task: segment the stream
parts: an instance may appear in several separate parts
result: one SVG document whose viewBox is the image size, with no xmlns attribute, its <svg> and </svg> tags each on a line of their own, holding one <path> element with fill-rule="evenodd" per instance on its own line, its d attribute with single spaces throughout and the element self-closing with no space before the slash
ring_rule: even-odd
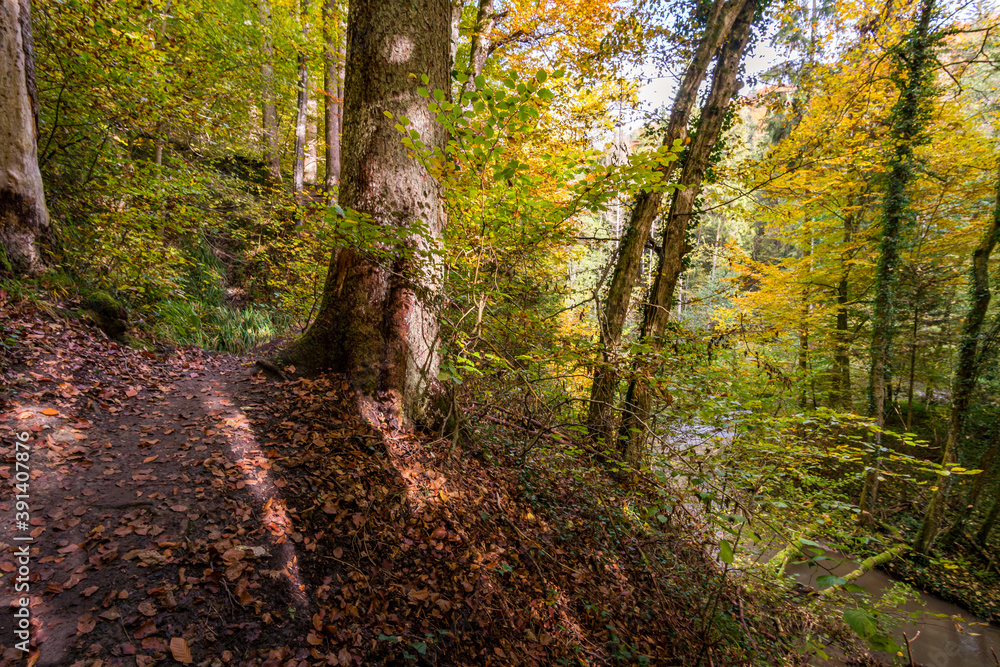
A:
<svg viewBox="0 0 1000 667">
<path fill-rule="evenodd" d="M 896 608 L 898 614 L 920 613 L 916 620 L 899 624 L 892 630 L 892 638 L 905 650 L 904 632 L 909 639 L 914 665 L 928 667 L 1000 667 L 1000 626 L 989 624 L 960 607 L 932 595 L 917 591 L 918 598 Z M 659 454 L 666 455 L 692 451 L 704 454 L 714 448 L 726 446 L 735 437 L 735 427 L 719 427 L 697 424 L 675 424 L 660 444 Z M 785 570 L 803 585 L 817 589 L 815 578 L 827 574 L 842 576 L 856 569 L 859 565 L 836 551 L 828 550 L 824 568 L 801 563 L 789 563 Z M 880 598 L 897 580 L 880 570 L 874 570 L 866 573 L 853 582 L 863 588 L 874 599 Z M 836 656 L 828 660 L 816 659 L 815 667 L 846 667 L 849 663 Z M 896 657 L 892 654 L 877 651 L 874 655 L 889 666 Z M 908 657 L 900 664 L 909 665 Z"/>
<path fill-rule="evenodd" d="M 903 633 L 910 638 L 914 664 L 929 667 L 989 667 L 996 664 L 992 651 L 1000 658 L 1000 627 L 993 625 L 971 625 L 984 621 L 955 605 L 929 594 L 919 593 L 919 600 L 909 601 L 900 608 L 902 612 L 924 612 L 916 621 L 901 624 L 893 630 L 892 637 L 900 646 L 904 646 Z M 801 584 L 816 588 L 815 578 L 829 573 L 840 577 L 857 568 L 857 563 L 846 560 L 843 555 L 829 550 L 825 555 L 834 560 L 824 561 L 826 568 L 809 567 L 806 563 L 790 564 L 785 569 Z M 896 580 L 880 570 L 874 570 L 864 574 L 854 582 L 862 587 L 874 598 L 879 598 Z M 826 667 L 834 667 L 848 664 L 837 658 L 828 661 L 818 660 L 814 665 Z M 891 664 L 894 656 L 889 653 L 875 653 L 887 664 Z M 951 617 L 962 617 L 960 622 Z"/>
</svg>

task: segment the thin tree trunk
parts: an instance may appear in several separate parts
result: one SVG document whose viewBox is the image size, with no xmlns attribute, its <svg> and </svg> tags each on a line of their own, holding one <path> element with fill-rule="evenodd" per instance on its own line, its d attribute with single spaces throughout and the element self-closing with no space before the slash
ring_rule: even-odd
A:
<svg viewBox="0 0 1000 667">
<path fill-rule="evenodd" d="M 350 381 L 363 398 L 363 408 L 380 399 L 390 417 L 417 423 L 437 418 L 428 412 L 429 392 L 437 377 L 439 324 L 434 308 L 441 273 L 437 264 L 422 267 L 414 252 L 428 252 L 437 244 L 446 223 L 438 184 L 409 153 L 394 126 L 402 115 L 428 146 L 443 150 L 447 135 L 417 91 L 421 81 L 410 76 L 412 71 L 429 75 L 428 88 L 449 91 L 449 44 L 451 6 L 447 0 L 352 0 L 349 4 L 343 135 L 344 158 L 340 194 L 341 206 L 371 218 L 368 224 L 401 229 L 406 241 L 389 249 L 395 256 L 378 260 L 368 257 L 361 248 L 346 246 L 333 255 L 317 317 L 306 333 L 283 355 L 307 368 L 327 368 L 350 374 Z M 419 222 L 427 227 L 427 233 L 407 231 Z"/>
<path fill-rule="evenodd" d="M 998 175 L 995 207 L 991 223 L 979 245 L 973 253 L 970 292 L 970 309 L 964 321 L 953 385 L 952 407 L 942 464 L 947 465 L 958 461 L 961 440 L 968 415 L 972 395 L 976 387 L 981 359 L 979 351 L 982 330 L 991 299 L 989 279 L 989 262 L 992 251 L 1000 239 L 1000 172 Z M 915 552 L 927 554 L 937 535 L 952 484 L 951 475 L 941 478 L 929 503 L 918 535 L 914 544 Z"/>
<path fill-rule="evenodd" d="M 995 498 L 990 511 L 987 517 L 984 521 L 976 535 L 976 542 L 980 545 L 985 547 L 988 539 L 1000 516 L 1000 496 L 994 494 Z"/>
<path fill-rule="evenodd" d="M 896 286 L 899 270 L 899 239 L 911 226 L 913 213 L 909 204 L 908 189 L 913 176 L 913 152 L 924 131 L 925 118 L 921 112 L 928 96 L 929 65 L 933 60 L 932 39 L 928 36 L 935 0 L 923 0 L 919 20 L 909 37 L 909 51 L 901 58 L 904 77 L 899 77 L 900 95 L 893 109 L 894 122 L 891 133 L 895 146 L 887 167 L 887 188 L 883 198 L 880 255 L 875 284 L 876 293 L 872 329 L 871 357 L 868 398 L 868 415 L 874 418 L 878 428 L 885 424 L 888 367 L 890 363 L 896 315 Z M 883 446 L 881 432 L 876 433 L 874 459 L 867 472 L 860 502 L 862 520 L 868 520 L 870 510 L 877 500 L 879 468 Z"/>
<path fill-rule="evenodd" d="M 663 191 L 640 192 L 629 225 L 619 244 L 617 261 L 599 319 L 602 354 L 602 362 L 596 365 L 592 387 L 587 421 L 590 434 L 595 439 L 609 441 L 612 431 L 612 411 L 619 379 L 616 368 L 622 331 L 629 309 L 633 289 L 640 274 L 643 253 L 663 197 Z M 714 0 L 699 45 L 676 94 L 664 138 L 664 145 L 671 146 L 684 139 L 692 110 L 697 100 L 697 93 L 712 60 L 726 38 L 747 0 Z M 668 162 L 662 169 L 662 183 L 668 183 L 676 162 Z"/>
<path fill-rule="evenodd" d="M 975 479 L 973 486 L 968 495 L 966 505 L 961 511 L 944 539 L 945 544 L 953 543 L 962 532 L 988 483 L 995 478 L 995 469 L 997 465 L 998 453 L 1000 453 L 1000 424 L 994 424 L 991 445 L 981 457 L 978 468 L 982 471 Z"/>
<path fill-rule="evenodd" d="M 278 121 L 275 97 L 273 59 L 273 44 L 271 34 L 271 12 L 268 0 L 260 0 L 259 9 L 259 18 L 263 35 L 263 42 L 262 46 L 263 60 L 261 67 L 261 81 L 263 141 L 263 159 L 267 166 L 269 178 L 276 183 L 281 181 L 280 158 L 278 146 Z"/>
<path fill-rule="evenodd" d="M 469 78 L 463 86 L 463 93 L 470 93 L 476 89 L 474 79 L 481 74 L 488 56 L 491 42 L 491 35 L 495 25 L 496 16 L 494 9 L 494 0 L 479 0 L 476 23 L 470 42 L 470 54 L 467 72 Z"/>
<path fill-rule="evenodd" d="M 42 268 L 41 247 L 50 240 L 50 224 L 37 156 L 37 101 L 33 42 L 29 0 L 4 0 L 0 6 L 0 251 L 0 273 L 33 274 Z"/>
<path fill-rule="evenodd" d="M 749 0 L 742 8 L 722 48 L 714 70 L 711 88 L 702 110 L 697 132 L 684 157 L 682 173 L 679 182 L 682 187 L 674 192 L 671 207 L 663 226 L 662 249 L 645 309 L 640 339 L 651 349 L 653 359 L 661 349 L 677 282 L 683 268 L 684 257 L 690 249 L 687 233 L 712 151 L 720 136 L 729 104 L 741 85 L 737 77 L 741 61 L 750 38 L 757 0 Z M 638 463 L 645 450 L 645 426 L 649 418 L 651 401 L 648 379 L 654 374 L 653 364 L 635 364 L 624 402 L 623 417 L 618 439 L 618 453 L 630 464 Z"/>
<path fill-rule="evenodd" d="M 326 0 L 323 6 L 324 36 L 324 130 L 326 151 L 324 188 L 329 199 L 338 186 L 341 172 L 341 126 L 343 102 L 343 92 L 341 74 L 343 59 L 343 33 L 340 16 L 340 0 Z"/>
<path fill-rule="evenodd" d="M 304 187 L 305 157 L 306 130 L 309 98 L 309 84 L 308 61 L 305 51 L 306 45 L 303 43 L 297 58 L 298 64 L 298 80 L 297 111 L 295 129 L 295 138 L 293 160 L 293 174 L 292 191 L 297 198 L 302 194 Z M 303 0 L 301 7 L 302 34 L 304 42 L 308 37 L 308 23 L 307 19 L 308 3 Z"/>
<path fill-rule="evenodd" d="M 840 257 L 840 278 L 837 285 L 836 299 L 837 303 L 835 336 L 834 369 L 831 396 L 832 407 L 848 411 L 852 409 L 853 403 L 851 390 L 849 315 L 847 306 L 849 301 L 849 279 L 851 267 L 847 250 Z M 846 249 L 851 244 L 856 227 L 857 214 L 853 209 L 844 215 L 844 228 L 843 243 Z M 854 206 L 855 198 L 853 194 L 848 198 L 848 206 Z"/>
<path fill-rule="evenodd" d="M 908 404 L 906 420 L 906 427 L 907 431 L 912 431 L 913 415 L 913 408 L 915 377 L 915 367 L 917 352 L 917 335 L 919 323 L 919 307 L 915 303 L 913 311 L 913 321 L 911 335 L 911 345 L 909 365 L 909 372 L 907 396 L 908 396 Z"/>
</svg>

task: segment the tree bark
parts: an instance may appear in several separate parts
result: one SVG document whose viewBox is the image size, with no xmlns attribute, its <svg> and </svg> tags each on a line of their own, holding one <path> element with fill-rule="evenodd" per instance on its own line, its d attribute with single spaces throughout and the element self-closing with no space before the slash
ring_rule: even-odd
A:
<svg viewBox="0 0 1000 667">
<path fill-rule="evenodd" d="M 491 35 L 495 25 L 496 17 L 494 9 L 494 0 L 479 0 L 475 28 L 470 40 L 470 54 L 467 72 L 469 79 L 463 86 L 463 93 L 470 93 L 476 89 L 474 79 L 481 74 L 488 56 L 491 42 Z"/>
<path fill-rule="evenodd" d="M 33 42 L 31 30 L 30 0 L 2 0 L 0 7 L 0 250 L 0 272 L 9 271 L 15 274 L 33 274 L 42 268 L 41 247 L 50 240 L 50 224 L 37 157 L 37 101 Z"/>
<path fill-rule="evenodd" d="M 742 8 L 722 48 L 715 68 L 710 92 L 702 109 L 697 132 L 683 159 L 683 168 L 679 183 L 682 187 L 674 192 L 671 207 L 663 226 L 662 249 L 645 310 L 640 336 L 642 342 L 648 345 L 654 359 L 661 348 L 677 281 L 683 268 L 684 257 L 690 250 L 687 232 L 713 149 L 720 136 L 729 104 L 742 85 L 737 78 L 739 67 L 751 34 L 757 0 L 749 0 Z M 634 364 L 632 377 L 625 397 L 622 422 L 618 439 L 618 453 L 629 463 L 638 463 L 645 449 L 645 428 L 650 412 L 650 396 L 648 379 L 654 372 L 648 364 Z"/>
<path fill-rule="evenodd" d="M 1000 516 L 1000 497 L 996 497 L 989 513 L 976 535 L 976 542 L 980 545 L 985 547 L 988 539 Z"/>
<path fill-rule="evenodd" d="M 341 71 L 343 62 L 343 32 L 340 19 L 340 0 L 326 0 L 323 6 L 324 36 L 324 129 L 326 150 L 325 155 L 325 173 L 324 188 L 328 197 L 332 196 L 340 181 L 341 169 L 341 134 L 343 99 L 343 88 Z"/>
<path fill-rule="evenodd" d="M 840 277 L 837 284 L 836 300 L 837 304 L 834 343 L 834 367 L 831 394 L 832 407 L 847 411 L 853 410 L 850 365 L 850 343 L 848 302 L 849 304 L 850 251 L 845 251 L 840 257 Z M 848 210 L 844 216 L 844 228 L 843 243 L 846 249 L 851 243 L 857 226 L 857 214 L 855 210 Z M 848 206 L 854 207 L 857 201 L 854 194 L 848 197 Z"/>
<path fill-rule="evenodd" d="M 991 222 L 982 240 L 973 253 L 970 292 L 970 308 L 964 322 L 954 379 L 952 405 L 947 438 L 942 463 L 946 465 L 957 462 L 964 429 L 968 416 L 971 399 L 977 383 L 981 358 L 979 352 L 982 331 L 991 299 L 989 276 L 989 262 L 992 251 L 1000 240 L 1000 173 L 998 173 L 995 207 Z M 936 538 L 952 483 L 950 475 L 940 479 L 928 506 L 919 532 L 914 544 L 915 552 L 927 554 Z"/>
<path fill-rule="evenodd" d="M 891 360 L 892 341 L 895 330 L 896 302 L 896 284 L 898 280 L 899 240 L 912 224 L 913 212 L 909 204 L 908 189 L 913 176 L 913 155 L 915 146 L 921 139 L 926 121 L 923 111 L 928 95 L 930 65 L 933 61 L 933 41 L 928 33 L 935 0 L 923 0 L 918 22 L 907 38 L 910 42 L 901 59 L 901 71 L 895 78 L 901 93 L 893 109 L 893 126 L 890 134 L 895 144 L 888 166 L 887 188 L 883 198 L 880 253 L 875 284 L 876 293 L 873 318 L 868 401 L 868 413 L 880 428 L 885 422 L 888 366 Z M 881 460 L 882 439 L 880 431 L 875 437 L 876 450 L 873 463 L 867 471 L 859 505 L 863 521 L 877 499 L 879 461 Z"/>
<path fill-rule="evenodd" d="M 911 344 L 909 364 L 909 373 L 907 394 L 908 400 L 906 423 L 905 428 L 912 431 L 914 390 L 915 382 L 915 366 L 917 355 L 917 336 L 919 325 L 919 306 L 915 303 L 913 310 L 913 321 L 911 333 Z M 919 299 L 919 291 L 917 296 Z"/>
<path fill-rule="evenodd" d="M 293 174 L 292 191 L 297 197 L 301 195 L 304 188 L 306 129 L 309 99 L 309 83 L 308 60 L 305 50 L 308 36 L 308 24 L 307 19 L 308 3 L 304 0 L 301 7 L 302 13 L 301 18 L 303 43 L 297 57 L 298 67 L 298 79 L 297 110 L 295 128 L 295 137 L 293 159 Z"/>
<path fill-rule="evenodd" d="M 262 46 L 263 60 L 261 67 L 262 123 L 263 127 L 263 158 L 268 168 L 268 174 L 272 181 L 276 183 L 281 181 L 278 121 L 275 97 L 273 61 L 273 44 L 271 34 L 271 12 L 268 0 L 260 0 L 259 9 L 259 18 L 263 35 L 263 42 Z"/>
<path fill-rule="evenodd" d="M 609 442 L 612 431 L 612 412 L 619 379 L 615 365 L 618 361 L 621 336 L 629 309 L 632 292 L 640 273 L 643 252 L 663 198 L 663 191 L 641 192 L 633 210 L 628 228 L 619 245 L 617 262 L 604 303 L 603 312 L 599 312 L 602 361 L 595 367 L 587 420 L 589 431 L 593 438 Z M 745 4 L 753 4 L 753 0 L 714 0 L 702 36 L 675 97 L 663 143 L 668 146 L 685 138 L 691 113 L 697 100 L 697 93 L 710 64 L 726 38 Z M 665 184 L 670 178 L 676 163 L 670 162 L 661 168 Z"/>
<path fill-rule="evenodd" d="M 344 159 L 340 193 L 341 206 L 371 217 L 373 224 L 407 229 L 419 222 L 427 226 L 427 233 L 409 232 L 402 247 L 385 248 L 394 258 L 380 261 L 364 254 L 364 248 L 343 247 L 333 256 L 317 317 L 307 332 L 284 355 L 308 368 L 326 368 L 349 373 L 354 388 L 366 399 L 383 401 L 391 415 L 416 424 L 435 417 L 428 412 L 429 392 L 437 377 L 439 324 L 433 308 L 441 273 L 436 265 L 422 268 L 413 257 L 413 251 L 430 251 L 437 242 L 446 223 L 439 186 L 420 163 L 410 157 L 395 126 L 399 117 L 407 116 L 410 130 L 416 130 L 426 145 L 444 149 L 446 134 L 417 92 L 420 83 L 410 72 L 428 74 L 430 89 L 449 90 L 449 44 L 451 8 L 448 0 L 415 0 L 403 4 L 392 0 L 354 0 L 349 4 L 343 136 Z"/>
</svg>

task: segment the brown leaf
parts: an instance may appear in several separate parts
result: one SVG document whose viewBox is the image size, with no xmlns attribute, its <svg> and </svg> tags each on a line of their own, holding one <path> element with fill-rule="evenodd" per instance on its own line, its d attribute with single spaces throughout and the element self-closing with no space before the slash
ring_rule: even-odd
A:
<svg viewBox="0 0 1000 667">
<path fill-rule="evenodd" d="M 89 597 L 95 593 L 99 590 L 99 586 L 91 586 L 83 590 L 81 594 L 85 597 Z"/>
<path fill-rule="evenodd" d="M 91 613 L 86 613 L 78 619 L 77 628 L 79 634 L 86 634 L 92 631 L 96 626 L 97 621 Z"/>
<path fill-rule="evenodd" d="M 121 617 L 120 611 L 116 606 L 103 612 L 99 616 L 104 619 L 111 621 L 116 620 Z"/>
<path fill-rule="evenodd" d="M 151 601 L 147 600 L 138 605 L 138 611 L 144 615 L 148 617 L 152 617 L 156 615 L 156 607 Z"/>
<path fill-rule="evenodd" d="M 149 619 L 144 622 L 134 633 L 134 637 L 137 639 L 141 639 L 156 634 L 158 630 L 153 620 Z"/>
<path fill-rule="evenodd" d="M 179 637 L 175 637 L 170 640 L 170 650 L 172 655 L 175 660 L 184 664 L 189 664 L 193 662 L 193 660 L 190 649 L 184 639 Z"/>
<path fill-rule="evenodd" d="M 307 636 L 307 641 L 310 645 L 317 646 L 321 645 L 323 642 L 322 638 L 315 633 L 310 631 Z"/>
</svg>

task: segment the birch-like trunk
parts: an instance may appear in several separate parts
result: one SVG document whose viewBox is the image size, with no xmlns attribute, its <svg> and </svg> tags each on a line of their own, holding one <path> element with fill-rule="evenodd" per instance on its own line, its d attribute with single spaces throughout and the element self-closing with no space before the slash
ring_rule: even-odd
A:
<svg viewBox="0 0 1000 667">
<path fill-rule="evenodd" d="M 30 0 L 0 0 L 0 246 L 4 254 L 0 258 L 0 271 L 9 270 L 17 274 L 30 274 L 42 269 L 41 246 L 48 240 L 50 229 L 49 219 L 37 157 L 37 102 L 30 6 Z"/>
<path fill-rule="evenodd" d="M 298 58 L 298 77 L 297 110 L 295 128 L 295 137 L 293 157 L 293 174 L 292 191 L 297 197 L 302 194 L 304 187 L 305 165 L 305 152 L 309 98 L 309 82 L 308 59 L 304 51 L 308 34 L 308 25 L 307 21 L 308 3 L 303 0 L 301 9 L 302 13 L 301 17 L 303 42 Z"/>
<path fill-rule="evenodd" d="M 421 81 L 410 76 L 411 72 L 427 73 L 430 89 L 449 90 L 450 72 L 449 47 L 451 6 L 448 0 L 415 0 L 403 4 L 394 0 L 353 0 L 349 5 L 343 136 L 344 161 L 340 189 L 340 205 L 371 217 L 374 225 L 408 228 L 419 222 L 427 227 L 427 234 L 410 231 L 402 247 L 388 248 L 394 256 L 386 261 L 367 257 L 360 248 L 344 247 L 333 257 L 319 310 L 313 325 L 285 356 L 307 367 L 329 368 L 350 374 L 351 383 L 365 398 L 381 400 L 391 414 L 417 424 L 428 418 L 428 396 L 437 376 L 439 326 L 434 303 L 440 277 L 437 265 L 419 265 L 411 252 L 430 250 L 438 241 L 446 223 L 439 185 L 409 153 L 394 126 L 403 115 L 409 119 L 408 129 L 417 131 L 425 144 L 443 149 L 447 135 L 417 91 Z"/>
<path fill-rule="evenodd" d="M 343 100 L 342 70 L 344 58 L 343 47 L 343 33 L 340 16 L 340 0 L 327 0 L 323 6 L 324 36 L 324 130 L 326 151 L 324 188 L 329 198 L 339 184 L 341 175 L 341 135 Z"/>
</svg>

